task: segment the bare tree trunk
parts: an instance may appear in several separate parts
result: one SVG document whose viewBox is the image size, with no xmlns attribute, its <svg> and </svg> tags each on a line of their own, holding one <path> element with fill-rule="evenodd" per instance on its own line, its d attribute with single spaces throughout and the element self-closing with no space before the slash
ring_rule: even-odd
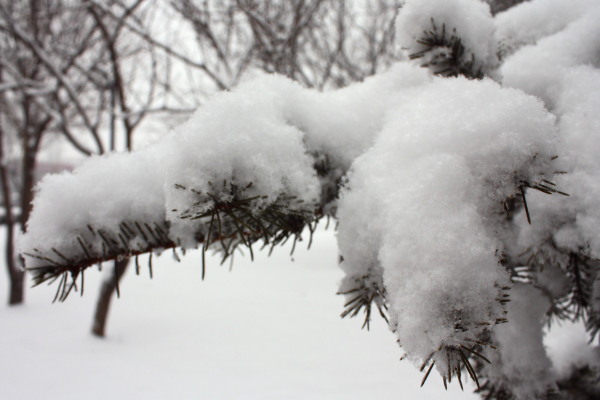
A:
<svg viewBox="0 0 600 400">
<path fill-rule="evenodd" d="M 13 266 L 9 267 L 10 273 L 10 290 L 9 305 L 16 305 L 24 303 L 24 293 L 25 271 L 19 267 L 17 263 L 13 261 Z"/>
<path fill-rule="evenodd" d="M 107 50 L 109 51 L 113 76 L 113 80 L 111 89 L 110 130 L 110 147 L 111 151 L 116 150 L 115 129 L 116 120 L 115 113 L 118 105 L 120 113 L 127 114 L 129 110 L 127 103 L 124 83 L 121 72 L 120 57 L 116 48 L 116 41 L 119 34 L 119 30 L 112 36 L 94 7 L 89 8 L 96 21 L 105 41 Z M 93 334 L 100 337 L 104 337 L 112 293 L 116 291 L 119 296 L 119 282 L 125 271 L 129 262 L 129 257 L 124 259 L 115 261 L 112 278 L 105 281 L 102 284 L 96 308 L 92 329 Z M 132 136 L 135 125 L 130 122 L 129 117 L 125 116 L 121 121 L 125 132 L 125 147 L 126 151 L 131 151 L 132 147 Z M 132 10 L 136 8 L 145 0 L 139 0 L 133 5 Z"/>
<path fill-rule="evenodd" d="M 34 194 L 33 189 L 35 185 L 35 179 L 36 159 L 37 149 L 29 143 L 24 143 L 24 153 L 22 163 L 22 179 L 21 202 L 21 213 L 20 220 L 23 232 L 26 232 L 26 223 L 28 220 L 33 207 L 32 203 Z M 27 140 L 27 142 L 32 142 L 32 140 Z M 37 139 L 33 134 L 32 136 Z"/>
<path fill-rule="evenodd" d="M 14 305 L 23 303 L 24 299 L 24 283 L 25 273 L 19 264 L 17 257 L 15 257 L 14 244 L 14 218 L 12 211 L 11 191 L 6 166 L 4 162 L 3 139 L 3 132 L 0 127 L 0 178 L 2 182 L 2 194 L 4 198 L 5 217 L 7 228 L 6 247 L 5 251 L 6 261 L 10 279 L 10 289 L 9 304 Z"/>
<path fill-rule="evenodd" d="M 105 280 L 102 284 L 100 293 L 97 304 L 93 324 L 92 333 L 100 338 L 105 336 L 106 325 L 108 313 L 113 292 L 117 291 L 118 295 L 118 283 L 126 270 L 130 259 L 126 257 L 125 259 L 114 262 L 114 266 L 113 273 L 110 279 Z"/>
<path fill-rule="evenodd" d="M 14 221 L 12 213 L 12 205 L 11 201 L 6 199 L 10 197 L 10 188 L 8 182 L 8 175 L 5 167 L 3 164 L 0 168 L 0 174 L 2 182 L 2 192 L 5 197 L 6 221 L 7 229 L 7 233 L 5 254 L 10 281 L 10 286 L 9 305 L 16 305 L 24 302 L 24 289 L 25 273 L 19 264 L 19 260 L 15 257 L 14 244 Z M 0 141 L 2 140 L 0 133 Z"/>
<path fill-rule="evenodd" d="M 9 305 L 15 305 L 23 303 L 24 299 L 24 284 L 25 272 L 20 266 L 14 251 L 14 226 L 15 222 L 12 207 L 12 193 L 10 185 L 4 149 L 4 131 L 0 120 L 0 175 L 2 194 L 4 199 L 5 217 L 7 228 L 6 247 L 5 252 L 6 260 L 10 281 L 10 286 Z M 0 68 L 0 82 L 2 82 L 2 71 Z"/>
</svg>

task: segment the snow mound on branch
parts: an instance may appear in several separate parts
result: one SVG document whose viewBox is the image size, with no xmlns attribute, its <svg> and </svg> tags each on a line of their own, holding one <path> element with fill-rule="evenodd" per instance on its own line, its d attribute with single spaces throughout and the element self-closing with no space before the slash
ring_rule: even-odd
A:
<svg viewBox="0 0 600 400">
<path fill-rule="evenodd" d="M 114 153 L 103 156 L 94 156 L 88 159 L 71 173 L 65 172 L 54 175 L 47 175 L 38 185 L 31 216 L 27 223 L 27 233 L 21 237 L 19 245 L 22 251 L 29 252 L 36 248 L 41 252 L 56 248 L 69 259 L 71 249 L 81 250 L 76 239 L 78 232 L 88 231 L 88 225 L 100 230 L 112 230 L 121 223 L 124 217 L 134 220 L 144 221 L 150 224 L 164 221 L 164 194 L 161 184 L 163 180 L 162 158 L 156 147 L 135 153 Z M 40 260 L 28 259 L 27 267 L 32 267 L 40 264 Z"/>
<path fill-rule="evenodd" d="M 501 69 L 504 85 L 521 89 L 528 93 L 541 98 L 550 110 L 554 109 L 561 90 L 561 78 L 570 68 L 582 65 L 589 65 L 598 68 L 600 64 L 600 23 L 600 1 L 596 3 L 585 15 L 569 24 L 566 28 L 553 35 L 543 38 L 536 44 L 523 47 L 505 61 Z"/>
<path fill-rule="evenodd" d="M 512 53 L 522 46 L 535 44 L 538 40 L 561 31 L 569 24 L 579 18 L 595 6 L 599 5 L 599 0 L 536 0 L 521 3 L 495 16 L 496 31 L 495 35 L 505 55 Z"/>
<path fill-rule="evenodd" d="M 210 193 L 210 198 L 194 209 L 198 215 L 211 209 L 216 201 L 227 201 L 232 192 L 232 187 L 245 188 L 253 184 L 243 195 L 247 198 L 258 197 L 253 204 L 258 209 L 271 204 L 284 193 L 306 204 L 317 204 L 321 188 L 313 167 L 313 159 L 305 152 L 303 132 L 288 122 L 285 107 L 289 100 L 301 94 L 302 88 L 288 79 L 277 76 L 269 76 L 247 83 L 234 92 L 223 92 L 213 97 L 211 102 L 197 110 L 195 115 L 177 129 L 177 134 L 172 136 L 165 149 L 167 164 L 165 185 L 167 217 L 171 224 L 173 236 L 190 241 L 185 246 L 194 246 L 194 235 L 199 222 L 191 218 L 184 219 L 180 216 L 204 195 Z"/>
<path fill-rule="evenodd" d="M 402 104 L 388 120 L 386 126 L 372 148 L 357 159 L 353 165 L 340 201 L 338 243 L 344 260 L 341 266 L 349 276 L 367 275 L 374 265 L 381 265 L 389 301 L 392 324 L 409 359 L 420 364 L 445 346 L 460 346 L 503 318 L 503 308 L 497 300 L 501 287 L 509 284 L 507 271 L 498 263 L 503 251 L 502 201 L 519 193 L 519 185 L 525 181 L 534 182 L 552 174 L 551 159 L 556 155 L 554 117 L 548 113 L 537 99 L 512 89 L 503 89 L 491 80 L 471 81 L 464 78 L 438 79 L 423 89 L 411 102 Z M 445 375 L 447 368 L 445 356 L 435 360 L 438 370 Z"/>
<path fill-rule="evenodd" d="M 600 222 L 600 162 L 597 157 L 600 152 L 600 116 L 597 111 L 600 107 L 600 70 L 591 67 L 583 66 L 569 70 L 561 81 L 562 90 L 557 100 L 557 110 L 560 117 L 559 127 L 566 159 L 561 163 L 568 174 L 557 177 L 556 182 L 570 197 L 550 200 L 542 196 L 535 195 L 533 212 L 537 222 L 534 226 L 521 226 L 519 241 L 520 249 L 537 248 L 551 234 L 556 245 L 568 252 L 578 252 L 584 248 L 591 258 L 600 259 L 600 234 L 597 228 Z"/>
<path fill-rule="evenodd" d="M 534 399 L 546 394 L 548 388 L 556 388 L 555 377 L 552 371 L 552 364 L 543 345 L 543 330 L 546 314 L 550 304 L 548 300 L 540 291 L 526 284 L 515 284 L 511 292 L 511 301 L 507 306 L 509 323 L 498 326 L 493 331 L 494 340 L 498 345 L 499 351 L 486 349 L 486 357 L 492 362 L 487 367 L 488 376 L 496 385 L 509 389 L 518 400 Z"/>
<path fill-rule="evenodd" d="M 494 37 L 494 21 L 491 15 L 489 5 L 479 0 L 407 0 L 400 10 L 396 22 L 396 39 L 399 45 L 410 54 L 414 54 L 423 50 L 424 46 L 416 41 L 423 39 L 424 33 L 432 29 L 432 22 L 436 27 L 437 31 L 441 32 L 444 24 L 447 39 L 454 34 L 460 39 L 465 48 L 465 52 L 461 58 L 467 63 L 473 58 L 475 62 L 475 69 L 481 68 L 486 72 L 498 65 L 496 54 L 497 46 Z"/>
<path fill-rule="evenodd" d="M 321 93 L 308 91 L 303 99 L 296 98 L 288 102 L 286 107 L 291 123 L 300 128 L 306 135 L 306 144 L 308 151 L 325 153 L 339 162 L 346 171 L 355 159 L 373 144 L 373 140 L 381 131 L 390 112 L 396 108 L 398 104 L 410 101 L 421 86 L 431 82 L 431 75 L 429 71 L 406 62 L 400 62 L 391 67 L 390 71 L 370 77 L 363 82 L 353 84 L 343 89 Z"/>
<path fill-rule="evenodd" d="M 386 73 L 339 91 L 321 93 L 304 89 L 298 84 L 282 76 L 268 75 L 244 83 L 233 92 L 217 94 L 206 106 L 199 109 L 191 119 L 177 129 L 164 153 L 168 161 L 165 187 L 167 218 L 171 223 L 172 235 L 185 243 L 186 237 L 190 240 L 187 246 L 192 246 L 197 223 L 193 219 L 179 219 L 181 212 L 197 201 L 197 193 L 213 193 L 222 191 L 221 197 L 224 201 L 230 194 L 230 185 L 245 187 L 252 182 L 252 187 L 245 192 L 245 197 L 261 197 L 254 203 L 257 208 L 266 206 L 282 195 L 297 197 L 297 201 L 317 207 L 323 182 L 317 180 L 314 164 L 320 154 L 326 154 L 330 162 L 340 169 L 338 176 L 345 173 L 353 160 L 372 144 L 375 136 L 381 131 L 386 114 L 399 103 L 410 100 L 412 89 L 431 79 L 428 72 L 408 64 L 400 64 Z M 206 202 L 200 212 L 212 208 L 214 202 Z M 181 186 L 195 191 L 181 190 Z"/>
<path fill-rule="evenodd" d="M 553 304 L 548 317 L 583 319 L 591 339 L 596 337 L 600 324 L 600 287 L 598 283 L 597 260 L 600 255 L 600 236 L 598 229 L 600 222 L 600 163 L 600 119 L 598 111 L 600 107 L 600 27 L 597 22 L 600 17 L 600 0 L 564 2 L 537 0 L 514 8 L 514 14 L 534 12 L 534 8 L 544 15 L 554 14 L 552 18 L 539 22 L 537 41 L 521 48 L 508 58 L 502 67 L 505 85 L 516 87 L 541 98 L 557 117 L 561 148 L 563 153 L 557 163 L 557 168 L 564 172 L 553 180 L 569 197 L 551 197 L 535 192 L 528 193 L 529 208 L 533 222 L 530 226 L 518 214 L 514 217 L 516 240 L 508 250 L 511 259 L 521 263 L 530 275 L 529 279 L 547 296 L 551 297 Z M 511 379 L 519 379 L 518 375 L 510 372 L 510 365 L 515 366 L 516 371 L 526 369 L 517 367 L 515 362 L 508 362 L 509 367 L 501 367 L 509 386 Z M 514 329 L 522 329 L 526 336 L 531 323 L 517 323 Z M 514 36 L 527 38 L 527 24 Z M 503 341 L 509 344 L 513 340 L 507 337 Z M 500 371 L 492 366 L 491 371 Z"/>
<path fill-rule="evenodd" d="M 600 233 L 598 229 L 600 222 L 600 161 L 597 156 L 600 152 L 600 116 L 597 111 L 600 107 L 600 70 L 589 66 L 572 67 L 564 73 L 557 86 L 560 90 L 555 95 L 556 111 L 560 118 L 558 125 L 566 155 L 561 165 L 567 173 L 556 178 L 556 183 L 571 197 L 550 199 L 533 193 L 531 213 L 537 222 L 530 226 L 519 222 L 518 247 L 514 249 L 515 255 L 527 251 L 538 255 L 538 262 L 543 265 L 550 259 L 558 264 L 564 274 L 570 262 L 570 254 L 579 254 L 592 259 L 600 259 Z M 595 282 L 590 300 L 596 313 L 600 312 L 600 286 Z M 545 288 L 552 287 L 552 281 L 548 281 L 542 277 L 541 285 Z"/>
<path fill-rule="evenodd" d="M 155 145 L 129 154 L 115 154 L 88 159 L 72 173 L 50 176 L 40 183 L 26 234 L 19 240 L 22 251 L 65 262 L 63 256 L 72 261 L 82 257 L 82 244 L 76 239 L 85 232 L 85 242 L 91 253 L 102 255 L 107 252 L 106 243 L 111 241 L 94 234 L 98 228 L 117 240 L 116 246 L 121 246 L 118 235 L 134 236 L 128 245 L 130 251 L 148 251 L 146 222 L 153 230 L 156 224 L 168 231 L 169 240 L 184 247 L 197 247 L 198 220 L 180 218 L 190 208 L 197 215 L 212 208 L 216 201 L 229 201 L 233 191 L 244 189 L 243 198 L 252 198 L 255 209 L 264 208 L 282 196 L 295 197 L 295 202 L 309 208 L 319 204 L 322 187 L 328 185 L 337 188 L 337 180 L 345 173 L 354 159 L 368 148 L 382 128 L 390 110 L 411 99 L 413 90 L 432 79 L 428 71 L 404 62 L 385 73 L 338 91 L 322 93 L 305 89 L 285 77 L 266 75 L 243 83 L 232 92 L 218 94 L 188 120 Z M 314 166 L 322 153 L 337 173 L 318 178 Z M 27 267 L 45 266 L 47 260 L 29 257 Z M 129 222 L 131 229 L 124 232 L 120 222 Z"/>
</svg>

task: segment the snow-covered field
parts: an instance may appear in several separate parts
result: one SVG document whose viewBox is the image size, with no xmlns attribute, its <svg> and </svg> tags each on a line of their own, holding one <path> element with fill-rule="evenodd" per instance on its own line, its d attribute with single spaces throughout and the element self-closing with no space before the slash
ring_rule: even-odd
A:
<svg viewBox="0 0 600 400">
<path fill-rule="evenodd" d="M 205 282 L 201 280 L 201 252 L 191 252 L 177 264 L 169 252 L 154 260 L 154 280 L 149 280 L 147 268 L 136 278 L 134 269 L 129 270 L 121 285 L 121 298 L 113 301 L 106 340 L 98 339 L 90 335 L 91 320 L 102 273 L 92 270 L 86 272 L 84 297 L 72 293 L 65 303 L 51 304 L 56 287 L 40 287 L 28 290 L 25 306 L 13 308 L 0 305 L 0 397 L 7 400 L 30 399 L 332 399 L 475 399 L 471 386 L 463 393 L 454 381 L 445 393 L 440 376 L 433 372 L 423 388 L 419 388 L 423 374 L 406 361 L 398 361 L 401 353 L 383 320 L 375 319 L 369 332 L 360 329 L 363 319 L 340 319 L 344 298 L 335 295 L 342 273 L 337 264 L 338 255 L 332 228 L 318 231 L 308 252 L 304 241 L 290 258 L 290 246 L 276 249 L 270 258 L 265 252 L 256 254 L 253 264 L 248 257 L 237 256 L 231 273 L 228 264 L 221 266 L 216 258 L 209 259 Z M 7 295 L 6 272 L 1 272 L 0 287 L 3 300 Z"/>
</svg>

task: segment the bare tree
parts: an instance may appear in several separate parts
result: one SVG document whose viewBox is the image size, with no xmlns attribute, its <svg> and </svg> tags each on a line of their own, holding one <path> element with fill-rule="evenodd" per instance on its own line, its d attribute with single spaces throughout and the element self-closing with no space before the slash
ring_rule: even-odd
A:
<svg viewBox="0 0 600 400">
<path fill-rule="evenodd" d="M 93 2 L 77 2 L 66 0 L 31 0 L 27 1 L 3 0 L 0 4 L 0 139 L 0 174 L 2 185 L 4 220 L 8 227 L 6 254 L 11 283 L 10 305 L 22 303 L 24 296 L 24 274 L 21 260 L 15 255 L 13 226 L 19 226 L 24 232 L 30 212 L 36 175 L 36 162 L 44 140 L 50 136 L 61 136 L 83 155 L 100 154 L 109 151 L 132 149 L 134 131 L 149 113 L 170 110 L 166 100 L 172 92 L 169 73 L 159 76 L 159 70 L 166 71 L 164 58 L 155 49 L 155 44 L 130 33 L 132 26 L 140 32 L 146 32 L 145 21 L 153 6 L 152 1 L 142 0 L 129 2 L 115 1 L 101 7 Z M 108 301 L 102 296 L 100 303 L 108 307 Z M 11 168 L 17 162 L 19 168 Z"/>
<path fill-rule="evenodd" d="M 231 86 L 235 85 L 246 70 L 250 68 L 282 74 L 299 82 L 305 86 L 321 89 L 328 87 L 342 87 L 354 81 L 359 81 L 397 60 L 397 53 L 393 45 L 394 21 L 398 8 L 398 0 L 367 0 L 360 2 L 349 2 L 326 0 L 257 1 L 253 0 L 215 0 L 211 1 L 173 0 L 173 6 L 191 25 L 196 35 L 196 41 L 209 70 Z"/>
<path fill-rule="evenodd" d="M 103 72 L 99 67 L 105 56 L 95 45 L 94 34 L 80 8 L 57 1 L 32 0 L 27 2 L 3 1 L 0 5 L 0 38 L 2 49 L 0 56 L 0 65 L 2 69 L 1 88 L 2 139 L 5 144 L 8 135 L 15 137 L 18 145 L 11 155 L 3 147 L 1 168 L 2 172 L 5 219 L 8 225 L 7 246 L 7 258 L 11 281 L 10 305 L 23 302 L 23 284 L 24 276 L 20 262 L 14 253 L 13 225 L 18 223 L 23 231 L 31 209 L 32 191 L 35 180 L 36 159 L 44 136 L 49 132 L 59 132 L 76 148 L 84 154 L 101 153 L 105 151 L 99 133 L 101 114 L 106 104 L 103 90 L 98 90 L 104 82 Z M 10 158 L 19 160 L 18 182 L 9 183 L 7 167 Z M 13 191 L 17 191 L 19 206 L 17 214 L 12 206 Z M 89 138 L 81 137 L 84 131 Z"/>
</svg>

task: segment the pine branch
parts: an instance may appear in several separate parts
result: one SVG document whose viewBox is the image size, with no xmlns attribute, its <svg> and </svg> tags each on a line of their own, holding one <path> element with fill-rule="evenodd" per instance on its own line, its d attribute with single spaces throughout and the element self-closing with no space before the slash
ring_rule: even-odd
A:
<svg viewBox="0 0 600 400">
<path fill-rule="evenodd" d="M 577 320 L 584 316 L 585 310 L 590 306 L 593 287 L 593 278 L 595 275 L 588 264 L 580 258 L 579 253 L 571 252 L 569 256 L 569 262 L 567 265 L 567 273 L 571 282 L 571 292 L 566 307 L 570 308 L 574 310 L 574 319 Z"/>
<path fill-rule="evenodd" d="M 549 325 L 553 319 L 574 321 L 583 320 L 590 335 L 590 342 L 594 340 L 600 329 L 600 318 L 593 306 L 593 291 L 595 280 L 597 279 L 598 261 L 589 257 L 587 249 L 583 248 L 576 252 L 569 249 L 559 248 L 550 237 L 536 249 L 531 248 L 519 255 L 519 258 L 526 257 L 525 265 L 517 267 L 513 266 L 509 268 L 512 272 L 511 280 L 537 285 L 536 275 L 546 268 L 555 268 L 563 272 L 568 280 L 568 289 L 558 297 L 553 295 L 543 287 L 538 288 L 550 299 L 551 305 L 547 313 Z"/>
<path fill-rule="evenodd" d="M 599 313 L 595 310 L 588 310 L 586 322 L 586 330 L 590 336 L 589 343 L 593 342 L 596 337 L 600 331 L 600 317 Z"/>
<path fill-rule="evenodd" d="M 247 247 L 252 255 L 252 245 L 262 239 L 264 247 L 281 245 L 293 236 L 295 242 L 301 239 L 301 235 L 305 227 L 309 227 L 311 238 L 315 227 L 322 215 L 320 209 L 282 192 L 274 201 L 259 206 L 259 200 L 265 200 L 267 196 L 247 196 L 246 191 L 252 187 L 252 183 L 241 188 L 234 184 L 229 184 L 225 181 L 218 195 L 213 193 L 204 193 L 175 184 L 175 188 L 189 192 L 195 196 L 197 200 L 190 208 L 179 212 L 178 218 L 195 221 L 196 231 L 194 237 L 197 245 L 202 245 L 204 253 L 212 244 L 218 244 L 215 250 L 221 254 L 223 262 L 232 256 L 239 246 Z M 167 221 L 147 221 L 123 220 L 118 227 L 99 229 L 89 225 L 73 235 L 74 239 L 68 249 L 52 248 L 45 253 L 37 249 L 23 256 L 43 261 L 43 265 L 29 268 L 36 286 L 45 282 L 53 282 L 60 278 L 56 299 L 63 302 L 75 287 L 77 279 L 89 267 L 106 261 L 117 260 L 147 253 L 180 247 L 181 240 L 171 236 L 171 223 Z M 223 200 L 222 189 L 229 190 L 229 195 Z"/>
<path fill-rule="evenodd" d="M 382 269 L 373 267 L 369 269 L 368 274 L 358 277 L 346 277 L 342 283 L 342 289 L 336 294 L 345 295 L 348 300 L 344 305 L 345 309 L 341 314 L 342 319 L 348 316 L 352 318 L 356 316 L 364 309 L 365 319 L 361 328 L 369 330 L 372 312 L 372 306 L 375 305 L 381 317 L 389 324 L 388 310 L 388 306 L 386 298 L 386 291 L 383 282 Z"/>
<path fill-rule="evenodd" d="M 423 31 L 423 36 L 416 42 L 421 45 L 422 50 L 408 55 L 411 60 L 419 59 L 422 60 L 421 66 L 431 68 L 435 74 L 446 77 L 453 77 L 462 75 L 470 79 L 483 79 L 484 75 L 481 67 L 476 68 L 476 62 L 473 53 L 469 59 L 465 58 L 465 48 L 460 37 L 457 36 L 455 27 L 451 32 L 447 32 L 445 23 L 443 23 L 440 30 L 432 17 L 431 19 L 432 30 Z"/>
<path fill-rule="evenodd" d="M 477 341 L 471 347 L 464 345 L 456 345 L 442 346 L 440 350 L 430 355 L 421 366 L 420 370 L 422 373 L 429 364 L 429 367 L 420 385 L 424 385 L 435 363 L 445 365 L 445 371 L 442 375 L 443 385 L 447 390 L 447 384 L 452 382 L 453 377 L 457 379 L 461 388 L 464 389 L 462 379 L 465 372 L 476 384 L 480 391 L 483 387 L 479 384 L 478 367 L 478 363 L 483 362 L 491 364 L 490 360 L 481 354 L 481 350 L 482 346 L 497 349 L 486 342 Z"/>
</svg>

